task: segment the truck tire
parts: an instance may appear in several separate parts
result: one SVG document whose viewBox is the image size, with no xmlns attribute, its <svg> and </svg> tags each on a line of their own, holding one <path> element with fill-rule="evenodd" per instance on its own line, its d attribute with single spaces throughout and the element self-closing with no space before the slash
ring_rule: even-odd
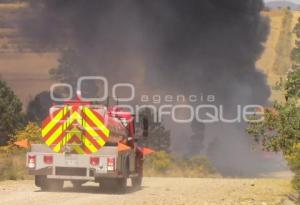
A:
<svg viewBox="0 0 300 205">
<path fill-rule="evenodd" d="M 108 192 L 106 191 L 113 192 L 124 192 L 126 190 L 127 184 L 127 178 L 114 178 L 110 179 L 104 179 L 100 181 L 100 189 L 103 191 Z"/>
<path fill-rule="evenodd" d="M 138 176 L 139 177 L 135 177 L 131 178 L 132 187 L 135 188 L 140 188 L 142 183 L 142 177 Z"/>
<path fill-rule="evenodd" d="M 42 175 L 35 175 L 35 184 L 37 187 L 41 187 L 44 186 L 46 180 L 46 176 Z"/>
<path fill-rule="evenodd" d="M 118 179 L 119 191 L 125 192 L 127 187 L 127 178 L 120 178 L 122 179 Z"/>
<path fill-rule="evenodd" d="M 63 189 L 64 180 L 63 182 L 63 180 L 53 179 L 49 179 L 45 178 L 42 182 L 40 186 L 41 190 L 44 191 L 59 191 Z"/>
</svg>

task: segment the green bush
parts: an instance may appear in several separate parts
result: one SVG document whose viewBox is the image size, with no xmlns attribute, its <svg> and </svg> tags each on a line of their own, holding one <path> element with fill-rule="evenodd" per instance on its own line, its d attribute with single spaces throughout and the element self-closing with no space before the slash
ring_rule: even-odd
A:
<svg viewBox="0 0 300 205">
<path fill-rule="evenodd" d="M 20 148 L 13 143 L 16 141 L 27 139 L 32 143 L 38 143 L 42 142 L 41 134 L 41 130 L 39 126 L 34 123 L 29 122 L 24 128 L 17 131 L 15 136 L 11 138 L 11 140 L 7 146 L 0 146 L 0 180 L 17 180 L 26 178 L 30 177 L 27 174 L 25 166 L 26 160 L 25 154 L 28 149 Z"/>
<path fill-rule="evenodd" d="M 23 152 L 27 150 L 25 148 L 21 148 L 15 144 L 15 142 L 26 139 L 31 143 L 43 143 L 43 141 L 41 135 L 41 129 L 37 124 L 30 122 L 24 127 L 16 132 L 15 136 L 11 137 L 11 139 L 8 144 L 9 145 L 4 146 L 0 146 L 0 154 L 18 154 L 21 152 Z"/>
<path fill-rule="evenodd" d="M 32 143 L 42 143 L 43 141 L 41 135 L 41 128 L 35 123 L 30 122 L 22 129 L 18 130 L 14 138 L 14 141 L 22 140 L 26 139 L 30 141 Z"/>
</svg>

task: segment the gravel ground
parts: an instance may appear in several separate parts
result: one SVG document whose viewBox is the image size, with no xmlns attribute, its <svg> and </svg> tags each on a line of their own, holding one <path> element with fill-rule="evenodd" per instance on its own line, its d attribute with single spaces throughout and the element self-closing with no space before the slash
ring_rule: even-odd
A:
<svg viewBox="0 0 300 205">
<path fill-rule="evenodd" d="M 289 179 L 225 179 L 221 178 L 207 179 L 177 178 L 144 178 L 142 189 L 134 190 L 129 187 L 126 192 L 122 194 L 104 193 L 100 191 L 98 185 L 93 183 L 87 183 L 79 190 L 74 190 L 70 183 L 66 182 L 62 192 L 43 192 L 38 188 L 34 186 L 34 182 L 30 180 L 20 181 L 4 181 L 0 182 L 0 205 L 84 205 L 98 205 L 102 204 L 109 205 L 154 205 L 158 204 L 163 205 L 232 205 L 240 205 L 244 204 L 255 205 L 265 205 L 282 204 L 283 199 L 292 191 Z"/>
</svg>

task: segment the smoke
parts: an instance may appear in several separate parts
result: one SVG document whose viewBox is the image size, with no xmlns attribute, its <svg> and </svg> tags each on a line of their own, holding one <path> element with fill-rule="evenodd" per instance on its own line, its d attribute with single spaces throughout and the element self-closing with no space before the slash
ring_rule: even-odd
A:
<svg viewBox="0 0 300 205">
<path fill-rule="evenodd" d="M 259 15 L 262 4 L 261 0 L 248 0 L 244 1 L 236 0 L 225 1 L 209 0 L 202 1 L 190 0 L 184 3 L 179 0 L 164 0 L 159 2 L 146 0 L 135 0 L 117 1 L 105 0 L 88 2 L 75 0 L 56 1 L 31 1 L 31 6 L 26 17 L 20 21 L 22 35 L 31 39 L 37 49 L 69 48 L 77 50 L 78 54 L 77 59 L 85 68 L 81 69 L 81 74 L 102 74 L 114 81 L 131 81 L 144 84 L 153 89 L 173 90 L 189 93 L 203 91 L 210 94 L 215 94 L 220 102 L 230 104 L 237 102 L 252 103 L 250 102 L 264 103 L 270 94 L 263 75 L 255 70 L 255 62 L 262 49 L 262 43 L 265 39 L 267 30 L 266 24 Z M 138 78 L 143 80 L 137 81 Z"/>
<path fill-rule="evenodd" d="M 71 75 L 99 75 L 106 76 L 110 83 L 119 82 L 130 82 L 135 84 L 139 93 L 155 93 L 207 95 L 211 94 L 216 96 L 216 104 L 221 104 L 227 107 L 226 114 L 231 117 L 237 104 L 260 104 L 265 105 L 270 94 L 264 75 L 256 70 L 255 63 L 263 48 L 262 44 L 265 40 L 268 32 L 267 20 L 260 17 L 260 11 L 263 6 L 262 0 L 191 0 L 187 1 L 177 0 L 162 0 L 158 1 L 148 0 L 92 0 L 88 1 L 80 0 L 32 0 L 24 11 L 26 17 L 19 20 L 19 33 L 28 40 L 35 49 L 40 50 L 58 49 L 64 51 L 62 56 L 68 56 L 68 49 L 76 52 L 76 65 L 73 71 L 67 71 Z M 218 169 L 227 174 L 255 174 L 265 171 L 259 166 L 266 163 L 259 154 L 250 151 L 251 139 L 244 133 L 245 126 L 240 124 L 227 125 L 222 124 L 208 125 L 205 131 L 207 150 Z M 182 144 L 186 143 L 191 133 L 190 127 L 180 128 L 172 123 L 168 123 L 172 131 L 174 151 L 185 152 Z M 78 64 L 83 66 L 78 70 Z"/>
</svg>

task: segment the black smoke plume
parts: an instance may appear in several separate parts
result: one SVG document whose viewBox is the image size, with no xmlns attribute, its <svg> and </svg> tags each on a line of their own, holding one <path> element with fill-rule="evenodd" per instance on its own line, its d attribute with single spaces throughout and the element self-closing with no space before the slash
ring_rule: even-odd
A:
<svg viewBox="0 0 300 205">
<path fill-rule="evenodd" d="M 65 81 L 81 76 L 92 75 L 99 75 L 106 76 L 110 83 L 119 82 L 133 82 L 137 87 L 140 94 L 144 92 L 154 93 L 185 94 L 212 94 L 216 96 L 216 104 L 222 104 L 227 107 L 226 112 L 231 117 L 237 104 L 260 104 L 265 105 L 270 94 L 264 75 L 256 70 L 255 63 L 263 48 L 262 44 L 265 40 L 268 32 L 267 20 L 261 17 L 260 12 L 263 6 L 262 0 L 161 0 L 157 1 L 149 0 L 32 0 L 24 11 L 25 18 L 19 20 L 19 30 L 21 35 L 31 42 L 33 48 L 39 51 L 57 49 L 62 51 L 62 60 L 68 57 L 70 50 L 76 53 L 76 64 L 73 70 L 64 69 L 60 67 L 59 72 L 66 76 Z M 265 162 L 258 153 L 253 153 L 250 149 L 251 142 L 250 137 L 245 135 L 245 126 L 240 124 L 229 125 L 221 123 L 207 126 L 205 133 L 208 152 L 218 169 L 227 174 L 251 175 L 270 170 L 261 167 Z M 171 123 L 174 150 L 179 151 L 186 149 L 180 146 L 189 139 L 189 133 L 182 137 Z M 82 68 L 77 67 L 82 64 Z"/>
</svg>

